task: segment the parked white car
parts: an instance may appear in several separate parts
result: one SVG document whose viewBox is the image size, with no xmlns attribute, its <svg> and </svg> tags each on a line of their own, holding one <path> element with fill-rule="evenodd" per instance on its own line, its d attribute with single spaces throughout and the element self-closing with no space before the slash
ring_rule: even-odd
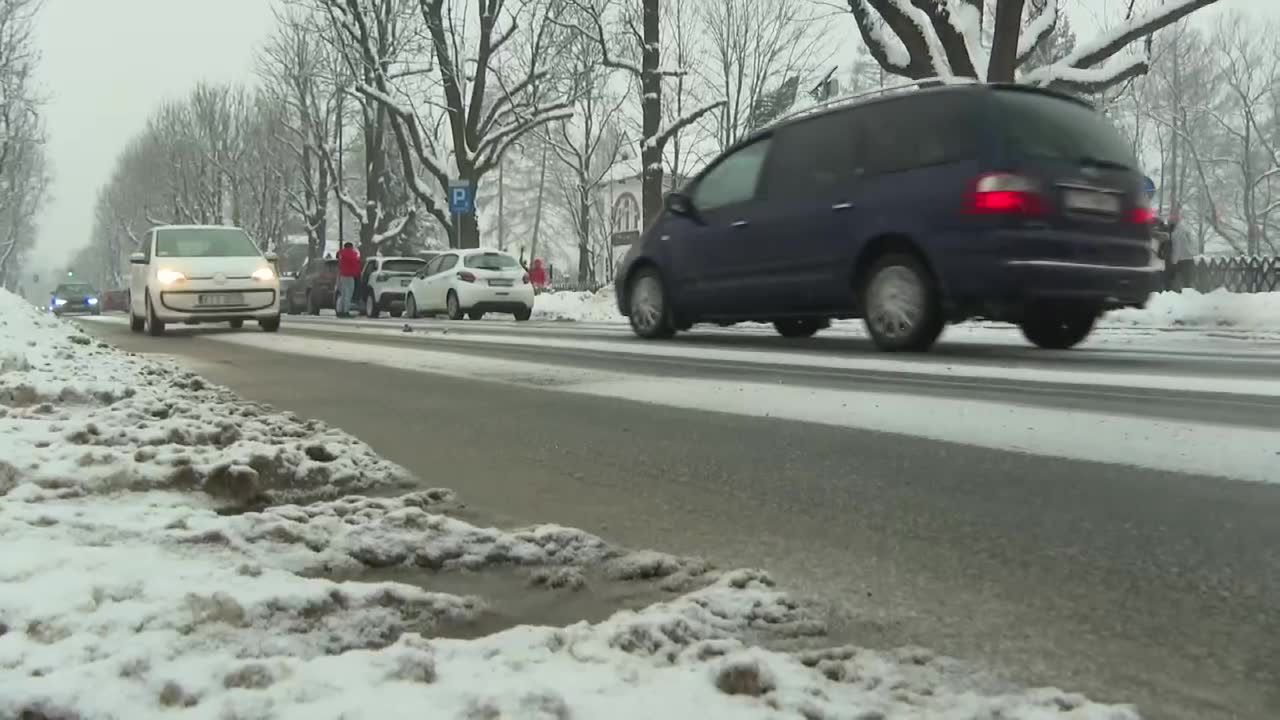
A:
<svg viewBox="0 0 1280 720">
<path fill-rule="evenodd" d="M 240 328 L 246 320 L 257 321 L 263 330 L 274 333 L 280 326 L 279 282 L 273 266 L 274 255 L 262 253 L 247 234 L 240 228 L 215 226 L 164 226 L 151 229 L 145 236 L 142 252 L 131 255 L 130 310 L 132 330 L 157 336 L 163 334 L 167 323 L 228 323 L 234 328 Z"/>
<path fill-rule="evenodd" d="M 387 311 L 394 317 L 401 317 L 408 287 L 413 277 L 426 266 L 427 260 L 411 257 L 383 257 L 379 256 L 366 259 L 356 293 L 359 306 L 367 317 L 376 318 L 383 310 Z"/>
<path fill-rule="evenodd" d="M 535 293 L 528 274 L 516 259 L 508 253 L 489 249 L 450 250 L 429 261 L 426 267 L 410 281 L 405 300 L 405 312 L 410 317 L 446 313 L 450 319 L 461 319 L 465 316 L 477 321 L 488 312 L 512 313 L 519 322 L 531 318 Z"/>
</svg>

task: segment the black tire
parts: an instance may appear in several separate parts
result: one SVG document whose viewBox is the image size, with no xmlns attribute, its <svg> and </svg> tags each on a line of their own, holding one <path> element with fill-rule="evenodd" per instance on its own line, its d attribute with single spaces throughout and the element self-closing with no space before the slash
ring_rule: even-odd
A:
<svg viewBox="0 0 1280 720">
<path fill-rule="evenodd" d="M 894 253 L 879 257 L 872 266 L 860 291 L 864 322 L 873 341 L 880 350 L 892 352 L 925 352 L 936 342 L 945 325 L 937 283 L 920 258 L 912 254 Z"/>
<path fill-rule="evenodd" d="M 1098 316 L 1096 312 L 1089 310 L 1040 310 L 1029 312 L 1020 325 L 1022 331 L 1027 340 L 1041 348 L 1063 350 L 1071 348 L 1083 341 L 1091 332 Z"/>
<path fill-rule="evenodd" d="M 467 315 L 470 320 L 477 321 L 482 320 L 486 313 L 482 311 L 470 311 Z"/>
<path fill-rule="evenodd" d="M 145 298 L 146 313 L 145 320 L 145 329 L 147 334 L 153 337 L 158 337 L 163 335 L 165 331 L 165 323 L 157 318 L 148 292 Z"/>
<path fill-rule="evenodd" d="M 278 315 L 270 318 L 259 320 L 259 325 L 262 330 L 269 333 L 274 333 L 279 330 L 281 323 L 281 317 Z"/>
<path fill-rule="evenodd" d="M 415 297 L 411 293 L 407 295 L 405 303 L 405 314 L 408 318 L 413 319 L 420 317 Z"/>
<path fill-rule="evenodd" d="M 525 309 L 515 312 L 514 315 L 516 321 L 521 322 L 530 320 L 532 313 L 532 308 L 525 308 Z"/>
<path fill-rule="evenodd" d="M 145 317 L 139 317 L 133 314 L 131 303 L 129 307 L 130 319 L 130 329 L 132 332 L 139 333 L 143 332 L 145 325 Z"/>
<path fill-rule="evenodd" d="M 450 320 L 461 320 L 464 316 L 464 312 L 460 305 L 460 301 L 455 291 L 450 290 L 447 297 L 447 314 Z"/>
<path fill-rule="evenodd" d="M 99 316 L 103 313 L 101 313 L 101 309 L 99 307 L 95 307 L 91 314 L 95 316 Z"/>
<path fill-rule="evenodd" d="M 381 309 L 373 293 L 370 292 L 365 295 L 364 309 L 366 317 L 373 319 L 379 316 Z"/>
<path fill-rule="evenodd" d="M 773 323 L 776 330 L 783 338 L 805 338 L 812 337 L 816 332 L 829 326 L 829 322 L 823 319 L 805 318 L 803 319 L 794 319 L 780 320 Z"/>
<path fill-rule="evenodd" d="M 306 308 L 307 314 L 315 316 L 320 314 L 320 308 L 314 293 L 308 289 L 306 296 Z"/>
<path fill-rule="evenodd" d="M 393 309 L 388 311 L 392 318 L 400 318 L 403 314 L 404 311 L 401 309 Z"/>
<path fill-rule="evenodd" d="M 672 337 L 675 333 L 675 326 L 672 319 L 672 312 L 661 274 L 654 267 L 644 267 L 637 271 L 628 284 L 628 297 L 629 321 L 633 332 L 638 336 L 645 339 L 660 339 Z"/>
<path fill-rule="evenodd" d="M 239 329 L 243 328 L 244 322 L 243 320 L 232 320 L 228 322 L 232 329 Z"/>
</svg>

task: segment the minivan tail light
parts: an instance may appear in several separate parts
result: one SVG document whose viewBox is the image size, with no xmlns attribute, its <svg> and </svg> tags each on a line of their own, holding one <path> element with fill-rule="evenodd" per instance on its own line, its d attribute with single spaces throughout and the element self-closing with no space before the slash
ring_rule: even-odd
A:
<svg viewBox="0 0 1280 720">
<path fill-rule="evenodd" d="M 1044 214 L 1044 205 L 1036 182 L 1020 175 L 1001 173 L 995 173 L 982 176 L 978 178 L 970 195 L 967 208 L 970 214 L 1036 216 Z"/>
<path fill-rule="evenodd" d="M 472 283 L 476 281 L 476 276 L 472 273 L 468 271 L 462 271 L 457 274 L 457 278 L 465 282 Z"/>
<path fill-rule="evenodd" d="M 1130 220 L 1133 224 L 1144 225 L 1153 225 L 1156 220 L 1156 211 L 1150 207 L 1140 206 L 1133 209 L 1130 215 Z"/>
</svg>

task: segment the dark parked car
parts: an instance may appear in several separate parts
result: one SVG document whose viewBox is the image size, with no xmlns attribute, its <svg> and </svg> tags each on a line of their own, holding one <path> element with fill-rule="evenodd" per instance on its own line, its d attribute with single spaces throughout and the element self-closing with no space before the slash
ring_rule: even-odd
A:
<svg viewBox="0 0 1280 720">
<path fill-rule="evenodd" d="M 68 314 L 86 314 L 101 315 L 101 309 L 99 293 L 94 287 L 86 283 L 65 283 L 57 286 L 51 296 L 49 309 L 57 316 Z"/>
<path fill-rule="evenodd" d="M 323 259 L 315 258 L 306 260 L 295 279 L 289 285 L 287 291 L 282 289 L 283 301 L 282 312 L 295 315 L 305 311 L 309 314 L 316 315 L 323 309 L 333 309 L 336 305 L 336 285 L 338 266 L 338 260 L 330 258 Z"/>
<path fill-rule="evenodd" d="M 946 323 L 978 317 L 1019 324 L 1029 341 L 1046 348 L 1068 348 L 1085 339 L 1103 310 L 1145 304 L 1158 276 L 1150 242 L 1152 212 L 1146 205 L 1136 158 L 1121 134 L 1090 106 L 1070 97 L 1027 87 L 975 84 L 921 89 L 835 106 L 765 128 L 722 154 L 682 192 L 669 194 L 664 213 L 629 251 L 617 274 L 618 307 L 642 338 L 666 337 L 697 322 L 767 321 L 786 337 L 808 337 L 836 318 L 863 318 L 876 345 L 884 350 L 925 350 L 934 343 Z"/>
</svg>

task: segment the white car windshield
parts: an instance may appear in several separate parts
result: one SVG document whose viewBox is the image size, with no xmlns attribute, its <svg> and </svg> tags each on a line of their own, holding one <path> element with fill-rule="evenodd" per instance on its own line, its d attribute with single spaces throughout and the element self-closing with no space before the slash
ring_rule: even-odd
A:
<svg viewBox="0 0 1280 720">
<path fill-rule="evenodd" d="M 514 258 L 509 255 L 498 253 L 485 253 L 467 256 L 464 263 L 465 267 L 477 269 L 494 270 L 504 270 L 513 269 L 519 266 L 518 262 Z"/>
<path fill-rule="evenodd" d="M 252 241 L 244 231 L 234 228 L 184 228 L 157 231 L 156 257 L 254 257 L 262 255 Z"/>
</svg>

